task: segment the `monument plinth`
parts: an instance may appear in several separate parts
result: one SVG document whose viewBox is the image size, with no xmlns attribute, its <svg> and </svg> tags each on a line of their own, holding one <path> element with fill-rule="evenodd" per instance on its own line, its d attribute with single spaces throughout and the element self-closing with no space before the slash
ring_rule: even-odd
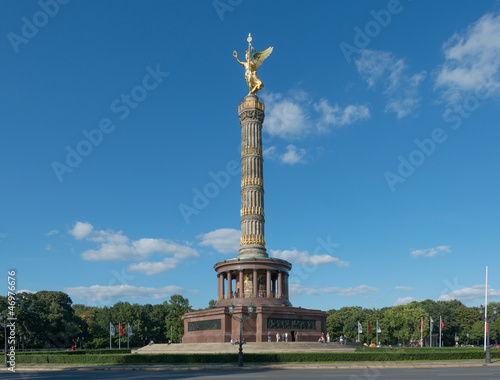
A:
<svg viewBox="0 0 500 380">
<path fill-rule="evenodd" d="M 287 332 L 291 341 L 317 341 L 326 329 L 326 312 L 293 307 L 289 299 L 289 272 L 292 268 L 292 264 L 284 260 L 269 257 L 266 250 L 264 226 L 265 222 L 262 141 L 262 129 L 265 113 L 264 103 L 255 94 L 265 86 L 256 76 L 256 70 L 271 53 L 273 48 L 254 53 L 251 59 L 253 49 L 249 35 L 249 47 L 246 53 L 246 62 L 240 62 L 235 51 L 233 54 L 240 64 L 245 67 L 245 77 L 250 93 L 237 105 L 242 134 L 241 155 L 241 207 L 240 214 L 241 232 L 240 249 L 236 258 L 221 261 L 214 265 L 218 280 L 217 304 L 214 308 L 188 313 L 183 316 L 185 333 L 182 343 L 226 342 L 239 337 L 239 324 L 231 318 L 228 308 L 232 303 L 235 308 L 233 315 L 241 315 L 251 303 L 255 310 L 251 319 L 245 322 L 243 336 L 247 342 L 260 342 L 267 341 L 268 331 L 273 336 Z"/>
</svg>

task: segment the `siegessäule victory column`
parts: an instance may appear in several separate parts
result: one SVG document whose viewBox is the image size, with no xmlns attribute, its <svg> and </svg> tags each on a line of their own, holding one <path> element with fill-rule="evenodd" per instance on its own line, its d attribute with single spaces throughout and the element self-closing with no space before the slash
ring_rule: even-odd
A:
<svg viewBox="0 0 500 380">
<path fill-rule="evenodd" d="M 232 54 L 245 70 L 245 77 L 250 93 L 238 104 L 238 114 L 242 133 L 241 150 L 241 206 L 240 213 L 241 233 L 240 248 L 237 257 L 218 262 L 214 266 L 218 279 L 217 303 L 215 307 L 188 313 L 183 316 L 185 333 L 182 343 L 228 342 L 239 339 L 242 321 L 246 321 L 243 326 L 243 338 L 248 342 L 268 342 L 268 334 L 287 334 L 291 341 L 317 341 L 326 328 L 326 312 L 293 307 L 289 299 L 289 272 L 293 265 L 285 260 L 269 257 L 266 250 L 264 227 L 265 220 L 264 207 L 264 198 L 262 132 L 265 111 L 264 104 L 255 94 L 265 86 L 257 76 L 257 70 L 273 50 L 273 46 L 257 53 L 251 44 L 252 38 L 249 34 L 248 40 L 248 48 L 245 55 L 246 61 L 240 61 L 237 57 L 237 52 Z"/>
</svg>

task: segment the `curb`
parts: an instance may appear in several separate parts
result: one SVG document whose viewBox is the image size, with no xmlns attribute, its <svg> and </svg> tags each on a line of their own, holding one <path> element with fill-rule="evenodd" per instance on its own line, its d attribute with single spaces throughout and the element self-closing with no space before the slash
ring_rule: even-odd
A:
<svg viewBox="0 0 500 380">
<path fill-rule="evenodd" d="M 500 367 L 500 361 L 489 364 L 482 362 L 427 362 L 416 364 L 406 364 L 393 362 L 381 363 L 368 363 L 316 364 L 286 364 L 248 365 L 240 368 L 236 365 L 163 365 L 143 366 L 139 365 L 119 366 L 17 366 L 15 371 L 30 372 L 61 371 L 197 371 L 220 370 L 231 370 L 280 369 L 284 370 L 289 369 L 385 369 L 392 368 L 396 369 L 441 368 L 478 367 L 489 366 Z M 4 367 L 0 372 L 9 371 Z"/>
</svg>

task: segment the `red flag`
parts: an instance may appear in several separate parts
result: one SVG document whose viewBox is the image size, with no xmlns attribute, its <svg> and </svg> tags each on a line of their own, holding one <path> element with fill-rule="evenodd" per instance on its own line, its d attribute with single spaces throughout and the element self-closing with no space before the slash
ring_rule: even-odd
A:
<svg viewBox="0 0 500 380">
<path fill-rule="evenodd" d="M 444 327 L 444 324 L 441 318 L 440 331 L 442 331 Z"/>
<path fill-rule="evenodd" d="M 120 331 L 120 335 L 124 335 L 123 325 L 120 323 L 119 326 Z"/>
<path fill-rule="evenodd" d="M 372 333 L 371 327 L 369 321 L 367 326 L 368 328 L 368 333 Z"/>
<path fill-rule="evenodd" d="M 424 326 L 424 322 L 422 317 L 421 322 L 420 332 L 423 332 Z"/>
<path fill-rule="evenodd" d="M 489 337 L 490 334 L 489 329 L 489 323 L 486 323 L 486 333 Z"/>
</svg>

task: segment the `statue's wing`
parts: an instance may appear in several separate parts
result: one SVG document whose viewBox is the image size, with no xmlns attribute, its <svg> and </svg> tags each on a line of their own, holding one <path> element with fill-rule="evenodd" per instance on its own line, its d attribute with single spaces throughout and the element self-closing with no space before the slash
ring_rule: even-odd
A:
<svg viewBox="0 0 500 380">
<path fill-rule="evenodd" d="M 273 49 L 273 47 L 269 47 L 269 48 L 263 51 L 254 53 L 253 56 L 253 61 L 255 65 L 256 69 L 258 69 L 264 60 L 272 53 Z"/>
</svg>

